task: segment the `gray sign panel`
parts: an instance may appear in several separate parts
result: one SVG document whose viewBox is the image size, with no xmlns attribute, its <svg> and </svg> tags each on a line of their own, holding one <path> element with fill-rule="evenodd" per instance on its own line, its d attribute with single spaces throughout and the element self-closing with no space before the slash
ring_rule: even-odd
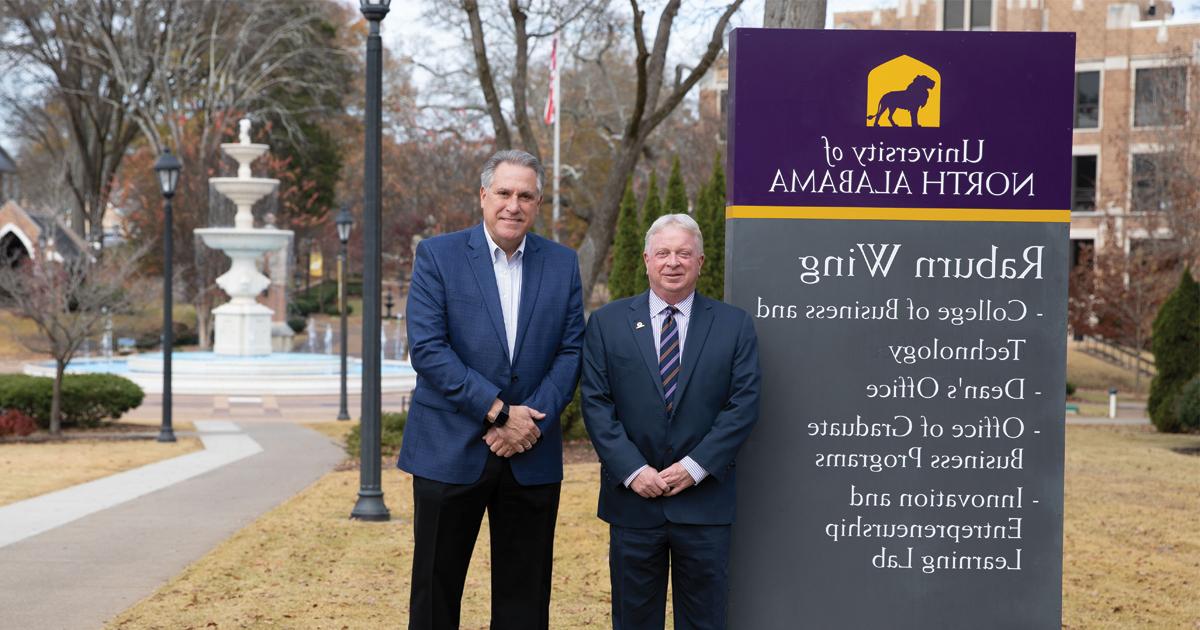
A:
<svg viewBox="0 0 1200 630">
<path fill-rule="evenodd" d="M 780 628 L 1056 628 L 1061 620 L 1062 512 L 1069 202 L 1071 38 L 1061 34 L 841 33 L 751 30 L 735 32 L 733 44 L 729 219 L 727 223 L 727 299 L 755 316 L 764 378 L 761 420 L 738 458 L 738 519 L 734 529 L 730 628 L 761 630 Z M 937 70 L 944 85 L 937 128 L 880 130 L 862 122 L 868 72 L 902 52 Z M 830 63 L 862 77 L 843 91 L 832 85 L 822 97 L 855 108 L 854 117 L 804 115 L 805 96 L 788 92 Z M 986 88 L 989 62 L 1010 71 L 1016 63 L 1027 78 L 1013 94 Z M 785 68 L 767 62 L 819 49 L 830 62 Z M 964 145 L 978 149 L 973 163 L 941 159 L 934 150 Z M 996 172 L 1029 188 L 992 195 L 985 184 Z M 976 192 L 926 185 L 940 179 L 984 182 Z M 913 153 L 907 163 L 870 163 L 887 149 Z M 988 104 L 967 117 L 968 93 Z M 961 60 L 974 56 L 989 60 L 968 68 Z M 901 172 L 907 176 L 908 191 L 893 185 Z M 848 169 L 856 186 L 839 185 Z M 834 187 L 818 186 L 827 171 Z"/>
</svg>

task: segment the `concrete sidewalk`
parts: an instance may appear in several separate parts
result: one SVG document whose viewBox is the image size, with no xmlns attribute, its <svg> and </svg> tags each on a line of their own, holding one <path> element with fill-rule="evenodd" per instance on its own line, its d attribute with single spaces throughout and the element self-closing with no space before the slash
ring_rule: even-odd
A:
<svg viewBox="0 0 1200 630">
<path fill-rule="evenodd" d="M 252 422 L 234 420 L 239 429 L 263 449 L 236 461 L 0 548 L 0 629 L 94 629 L 148 595 L 235 532 L 321 477 L 344 459 L 344 452 L 328 438 L 307 428 L 284 422 Z"/>
</svg>

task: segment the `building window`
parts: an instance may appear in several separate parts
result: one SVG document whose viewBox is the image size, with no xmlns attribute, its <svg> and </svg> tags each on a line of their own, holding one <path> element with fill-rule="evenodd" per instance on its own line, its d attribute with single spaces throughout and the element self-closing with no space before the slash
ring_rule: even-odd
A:
<svg viewBox="0 0 1200 630">
<path fill-rule="evenodd" d="M 1176 272 L 1182 265 L 1178 240 L 1172 239 L 1144 238 L 1131 238 L 1129 242 L 1129 256 L 1139 277 L 1152 273 Z"/>
<path fill-rule="evenodd" d="M 1134 154 L 1132 162 L 1132 172 L 1131 211 L 1139 213 L 1165 211 L 1171 207 L 1169 192 L 1169 161 L 1165 154 Z"/>
<path fill-rule="evenodd" d="M 1072 270 L 1073 269 L 1083 263 L 1093 267 L 1094 239 L 1072 239 L 1070 242 L 1071 246 L 1070 258 Z"/>
<path fill-rule="evenodd" d="M 1075 76 L 1075 107 L 1074 128 L 1079 129 L 1090 129 L 1099 127 L 1100 91 L 1100 71 L 1087 71 L 1085 72 L 1077 72 Z"/>
<path fill-rule="evenodd" d="M 992 8 L 993 0 L 944 0 L 943 7 L 943 30 L 992 30 Z"/>
<path fill-rule="evenodd" d="M 1076 212 L 1093 212 L 1096 208 L 1096 200 L 1097 192 L 1096 188 L 1097 160 L 1097 155 L 1078 155 L 1073 157 L 1072 166 L 1072 179 L 1073 183 L 1071 211 Z"/>
<path fill-rule="evenodd" d="M 1135 78 L 1134 127 L 1176 125 L 1183 123 L 1186 110 L 1187 68 L 1182 66 L 1174 67 L 1148 68 L 1136 69 Z"/>
</svg>

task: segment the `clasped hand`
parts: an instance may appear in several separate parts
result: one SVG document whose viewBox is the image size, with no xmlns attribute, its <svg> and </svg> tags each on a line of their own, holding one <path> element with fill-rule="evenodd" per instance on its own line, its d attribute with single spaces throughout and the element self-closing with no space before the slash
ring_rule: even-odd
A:
<svg viewBox="0 0 1200 630">
<path fill-rule="evenodd" d="M 508 457 L 529 450 L 541 438 L 541 433 L 534 421 L 546 418 L 544 413 L 527 406 L 511 406 L 509 412 L 509 419 L 505 425 L 498 427 L 493 425 L 485 433 L 484 439 L 491 451 L 501 457 Z"/>
<path fill-rule="evenodd" d="M 677 462 L 660 472 L 649 466 L 643 469 L 630 484 L 630 488 L 643 498 L 654 498 L 662 496 L 674 496 L 695 484 L 690 474 L 681 463 Z"/>
</svg>

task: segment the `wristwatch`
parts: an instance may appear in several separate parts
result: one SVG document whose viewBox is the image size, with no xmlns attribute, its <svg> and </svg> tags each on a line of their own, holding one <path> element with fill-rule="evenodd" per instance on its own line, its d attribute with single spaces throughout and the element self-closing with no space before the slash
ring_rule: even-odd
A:
<svg viewBox="0 0 1200 630">
<path fill-rule="evenodd" d="M 502 402 L 502 406 L 492 424 L 497 427 L 501 427 L 505 425 L 509 419 L 509 412 L 510 408 L 508 404 Z"/>
</svg>

